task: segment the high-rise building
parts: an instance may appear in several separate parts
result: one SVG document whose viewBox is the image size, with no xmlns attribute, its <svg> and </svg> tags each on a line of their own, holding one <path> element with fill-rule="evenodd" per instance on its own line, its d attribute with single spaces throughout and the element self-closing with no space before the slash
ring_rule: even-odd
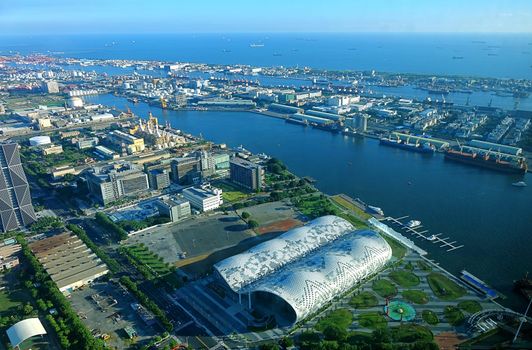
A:
<svg viewBox="0 0 532 350">
<path fill-rule="evenodd" d="M 45 92 L 51 94 L 55 93 L 59 93 L 59 86 L 57 82 L 55 81 L 45 81 L 44 83 L 43 81 L 42 87 Z"/>
<path fill-rule="evenodd" d="M 172 161 L 171 165 L 172 173 L 172 179 L 173 181 L 182 185 L 187 185 L 197 183 L 201 180 L 201 176 L 200 163 L 198 158 L 192 157 L 182 157 L 180 158 L 176 158 Z"/>
<path fill-rule="evenodd" d="M 199 159 L 200 163 L 200 168 L 202 177 L 206 177 L 214 175 L 216 170 L 215 167 L 215 162 L 214 158 L 210 152 L 204 150 L 200 150 L 202 151 L 197 152 L 197 158 Z"/>
<path fill-rule="evenodd" d="M 169 172 L 165 169 L 153 169 L 148 171 L 148 179 L 150 188 L 158 190 L 161 190 L 170 186 L 170 181 Z"/>
<path fill-rule="evenodd" d="M 1 230 L 5 232 L 29 225 L 36 221 L 34 209 L 32 205 L 29 185 L 23 169 L 17 143 L 6 143 L 0 145 L 0 164 L 1 168 L 0 177 L 0 220 Z"/>
<path fill-rule="evenodd" d="M 121 198 L 136 195 L 148 190 L 148 181 L 147 176 L 141 169 L 134 166 L 130 163 L 118 163 L 110 166 L 98 168 L 92 168 L 85 176 L 90 192 L 102 203 L 106 205 Z"/>
<path fill-rule="evenodd" d="M 232 182 L 243 187 L 254 191 L 262 189 L 263 185 L 264 173 L 263 167 L 259 165 L 243 159 L 238 157 L 234 157 L 230 162 L 230 178 Z"/>
</svg>

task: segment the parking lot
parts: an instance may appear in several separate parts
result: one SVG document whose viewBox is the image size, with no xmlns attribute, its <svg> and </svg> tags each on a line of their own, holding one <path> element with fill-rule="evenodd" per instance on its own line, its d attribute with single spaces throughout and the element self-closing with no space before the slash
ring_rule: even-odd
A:
<svg viewBox="0 0 532 350">
<path fill-rule="evenodd" d="M 146 324 L 137 314 L 132 308 L 131 304 L 137 301 L 117 283 L 99 282 L 74 292 L 69 297 L 73 307 L 87 327 L 95 336 L 106 337 L 107 334 L 109 338 L 105 341 L 110 347 L 120 349 L 127 348 L 134 343 L 141 343 L 156 334 L 156 330 Z M 139 336 L 134 340 L 129 340 L 124 329 L 126 327 L 132 327 Z"/>
</svg>

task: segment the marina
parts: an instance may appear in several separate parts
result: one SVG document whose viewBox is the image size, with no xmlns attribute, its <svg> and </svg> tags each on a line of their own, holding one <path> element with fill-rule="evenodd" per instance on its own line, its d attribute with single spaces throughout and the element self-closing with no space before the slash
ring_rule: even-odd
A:
<svg viewBox="0 0 532 350">
<path fill-rule="evenodd" d="M 444 248 L 448 252 L 450 252 L 465 247 L 461 244 L 457 244 L 457 240 L 451 241 L 451 237 L 442 237 L 442 233 L 428 235 L 429 230 L 423 228 L 420 221 L 416 220 L 411 220 L 405 224 L 402 222 L 410 216 L 404 216 L 395 218 L 388 216 L 380 221 L 387 221 L 391 223 L 395 226 L 412 235 L 418 238 L 423 239 L 432 243 L 439 245 L 440 248 Z"/>
</svg>

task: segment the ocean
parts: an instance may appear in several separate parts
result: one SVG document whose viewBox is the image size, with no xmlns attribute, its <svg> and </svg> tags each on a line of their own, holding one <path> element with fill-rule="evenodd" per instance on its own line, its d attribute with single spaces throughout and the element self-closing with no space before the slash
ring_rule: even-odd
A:
<svg viewBox="0 0 532 350">
<path fill-rule="evenodd" d="M 259 66 L 311 67 L 329 70 L 374 70 L 384 72 L 471 76 L 518 79 L 532 79 L 532 34 L 384 34 L 380 33 L 348 34 L 299 34 L 190 34 L 126 35 L 0 36 L 0 54 L 17 52 L 25 54 L 35 52 L 58 54 L 65 57 L 115 59 L 141 59 L 224 64 L 245 64 Z M 253 48 L 249 44 L 257 44 L 265 46 Z"/>
</svg>

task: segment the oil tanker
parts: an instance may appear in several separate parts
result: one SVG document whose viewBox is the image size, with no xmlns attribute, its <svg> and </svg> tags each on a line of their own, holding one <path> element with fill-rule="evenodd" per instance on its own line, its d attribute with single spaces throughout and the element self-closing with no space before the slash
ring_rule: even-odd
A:
<svg viewBox="0 0 532 350">
<path fill-rule="evenodd" d="M 409 143 L 400 139 L 384 138 L 380 138 L 380 144 L 383 145 L 399 148 L 411 151 L 420 153 L 433 154 L 435 151 L 435 147 L 428 143 Z"/>
<path fill-rule="evenodd" d="M 444 155 L 446 159 L 484 168 L 490 169 L 502 172 L 518 174 L 524 174 L 527 170 L 527 164 L 524 158 L 520 157 L 505 158 L 496 153 L 490 153 L 482 154 L 472 151 L 466 151 L 461 148 L 459 149 L 450 148 L 446 150 Z"/>
</svg>

